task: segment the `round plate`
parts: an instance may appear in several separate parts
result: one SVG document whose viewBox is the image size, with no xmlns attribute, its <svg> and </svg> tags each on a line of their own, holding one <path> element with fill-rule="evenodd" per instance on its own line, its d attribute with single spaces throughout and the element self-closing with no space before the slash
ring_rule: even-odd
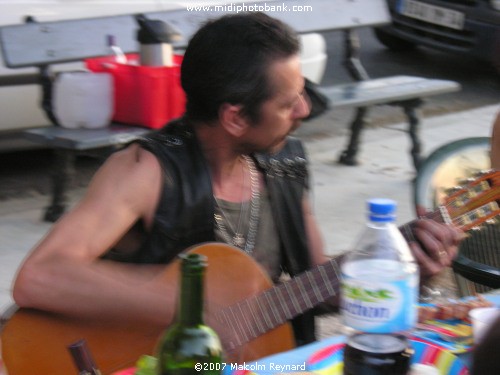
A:
<svg viewBox="0 0 500 375">
<path fill-rule="evenodd" d="M 411 344 L 415 352 L 412 358 L 412 364 L 417 363 L 435 366 L 443 375 L 468 375 L 468 370 L 464 363 L 456 356 L 450 352 L 438 346 L 416 340 L 411 340 Z M 343 367 L 343 352 L 344 344 L 337 344 L 322 349 L 314 353 L 306 362 L 308 370 L 321 375 L 342 375 Z"/>
</svg>

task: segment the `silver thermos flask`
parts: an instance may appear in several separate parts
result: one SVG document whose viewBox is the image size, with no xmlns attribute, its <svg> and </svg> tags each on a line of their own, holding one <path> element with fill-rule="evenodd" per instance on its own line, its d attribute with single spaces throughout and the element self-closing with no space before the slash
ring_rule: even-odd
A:
<svg viewBox="0 0 500 375">
<path fill-rule="evenodd" d="M 137 39 L 140 45 L 140 64 L 147 66 L 173 66 L 173 43 L 181 39 L 181 34 L 174 28 L 170 25 L 160 20 L 151 20 L 140 14 L 135 17 L 140 27 L 137 33 Z"/>
</svg>

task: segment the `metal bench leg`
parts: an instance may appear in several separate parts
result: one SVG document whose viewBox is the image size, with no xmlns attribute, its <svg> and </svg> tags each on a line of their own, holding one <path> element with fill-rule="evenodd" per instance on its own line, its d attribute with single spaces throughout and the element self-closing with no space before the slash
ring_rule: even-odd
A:
<svg viewBox="0 0 500 375">
<path fill-rule="evenodd" d="M 349 143 L 347 149 L 343 151 L 339 159 L 340 163 L 351 166 L 357 165 L 356 155 L 358 150 L 360 135 L 365 123 L 365 116 L 369 108 L 365 107 L 358 108 L 354 119 L 351 123 L 351 135 Z"/>
<path fill-rule="evenodd" d="M 66 189 L 74 174 L 74 164 L 75 156 L 73 152 L 69 150 L 59 149 L 55 149 L 55 158 L 54 169 L 52 172 L 52 201 L 50 206 L 46 210 L 44 217 L 44 221 L 53 222 L 57 221 L 65 211 L 67 202 Z"/>
<path fill-rule="evenodd" d="M 412 142 L 411 154 L 415 168 L 418 172 L 421 162 L 421 144 L 419 136 L 420 114 L 419 108 L 422 103 L 422 99 L 416 99 L 414 100 L 408 101 L 401 103 L 401 105 L 407 117 L 409 125 L 408 131 L 410 138 Z"/>
</svg>

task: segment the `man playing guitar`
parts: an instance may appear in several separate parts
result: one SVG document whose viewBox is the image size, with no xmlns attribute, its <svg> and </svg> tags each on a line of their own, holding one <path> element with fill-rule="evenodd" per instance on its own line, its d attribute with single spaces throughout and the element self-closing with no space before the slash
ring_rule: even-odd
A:
<svg viewBox="0 0 500 375">
<path fill-rule="evenodd" d="M 31 308 L 83 321 L 92 320 L 103 322 L 142 322 L 162 329 L 172 322 L 176 308 L 176 282 L 165 282 L 164 273 L 180 251 L 205 242 L 226 242 L 256 260 L 275 283 L 284 271 L 293 277 L 328 261 L 309 195 L 307 160 L 300 142 L 289 136 L 309 114 L 310 107 L 300 66 L 298 37 L 288 26 L 260 12 L 222 17 L 203 26 L 190 41 L 182 62 L 181 80 L 187 99 L 186 114 L 153 134 L 113 154 L 97 172 L 81 202 L 57 222 L 46 236 L 33 250 L 19 269 L 13 291 L 14 300 L 22 308 Z M 422 277 L 432 276 L 451 264 L 463 234 L 459 229 L 423 217 L 412 224 L 414 239 L 409 245 L 420 266 Z M 313 315 L 310 311 L 293 318 L 295 341 L 299 345 L 314 340 Z M 328 301 L 335 306 L 338 294 L 334 291 Z"/>
</svg>

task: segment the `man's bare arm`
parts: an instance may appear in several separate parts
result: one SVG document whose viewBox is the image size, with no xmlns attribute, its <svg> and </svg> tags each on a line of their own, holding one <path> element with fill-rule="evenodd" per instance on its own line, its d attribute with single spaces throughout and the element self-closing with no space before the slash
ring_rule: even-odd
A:
<svg viewBox="0 0 500 375">
<path fill-rule="evenodd" d="M 312 208 L 308 194 L 303 199 L 302 203 L 304 215 L 305 226 L 309 244 L 309 248 L 311 259 L 311 266 L 316 266 L 327 262 L 332 259 L 325 254 L 325 250 L 323 238 L 315 215 Z M 337 294 L 323 303 L 320 308 L 321 313 L 332 312 L 336 312 L 339 305 L 340 291 L 341 290 L 337 289 Z M 341 256 L 337 257 L 338 266 L 340 267 Z"/>
<path fill-rule="evenodd" d="M 302 203 L 304 215 L 304 219 L 306 231 L 307 235 L 312 266 L 322 264 L 331 259 L 325 255 L 324 241 L 315 215 L 313 210 L 309 196 L 305 195 Z"/>
<path fill-rule="evenodd" d="M 84 318 L 113 319 L 143 319 L 163 325 L 169 323 L 172 318 L 175 295 L 171 285 L 167 285 L 160 276 L 165 266 L 123 264 L 99 259 L 140 219 L 150 223 L 160 196 L 162 176 L 161 167 L 154 156 L 135 145 L 112 156 L 95 175 L 84 198 L 75 208 L 60 219 L 44 239 L 39 243 L 21 266 L 14 284 L 14 299 L 19 306 L 37 308 Z"/>
</svg>

